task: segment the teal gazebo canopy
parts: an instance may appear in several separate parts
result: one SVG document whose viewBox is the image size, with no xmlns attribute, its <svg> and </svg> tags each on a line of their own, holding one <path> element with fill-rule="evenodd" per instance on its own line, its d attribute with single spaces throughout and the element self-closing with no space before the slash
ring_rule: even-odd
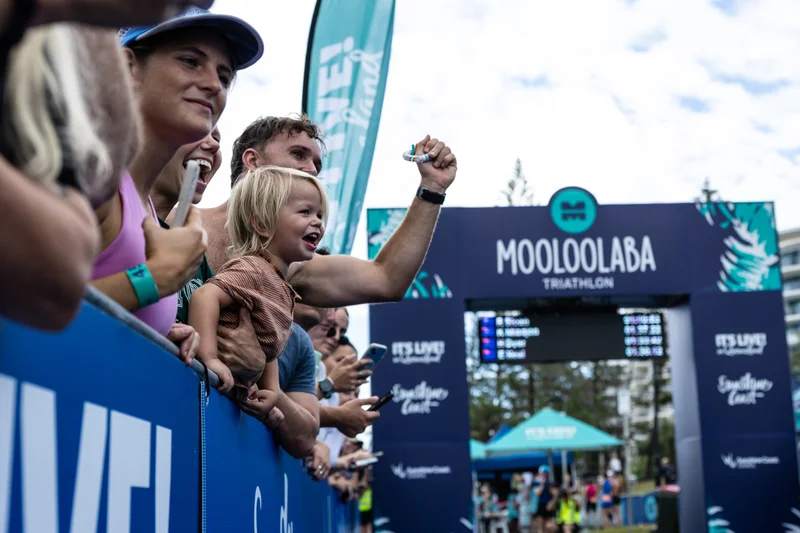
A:
<svg viewBox="0 0 800 533">
<path fill-rule="evenodd" d="M 472 460 L 486 459 L 486 454 L 485 449 L 486 445 L 474 439 L 470 439 L 470 455 Z"/>
<path fill-rule="evenodd" d="M 596 450 L 623 445 L 621 441 L 606 433 L 581 421 L 546 407 L 526 421 L 517 426 L 496 442 L 491 443 L 485 446 L 485 451 L 488 456 L 493 456 L 524 453 L 534 451 L 569 450 Z"/>
</svg>

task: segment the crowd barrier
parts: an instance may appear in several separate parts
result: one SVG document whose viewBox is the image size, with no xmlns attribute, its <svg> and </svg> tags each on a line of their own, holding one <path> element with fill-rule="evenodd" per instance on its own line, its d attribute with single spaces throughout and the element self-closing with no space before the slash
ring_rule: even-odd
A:
<svg viewBox="0 0 800 533">
<path fill-rule="evenodd" d="M 176 348 L 101 295 L 91 292 L 74 324 L 59 334 L 46 334 L 0 320 L 0 530 L 44 533 L 88 531 L 127 532 L 241 531 L 293 533 L 350 533 L 358 530 L 357 503 L 341 504 L 336 491 L 309 478 L 300 462 L 279 448 L 266 428 L 213 389 L 217 376 L 204 376 L 201 364 L 188 368 L 170 353 Z"/>
<path fill-rule="evenodd" d="M 622 525 L 629 526 L 655 523 L 657 519 L 657 505 L 655 491 L 650 493 L 631 496 L 623 496 L 621 499 L 620 512 L 622 520 Z M 631 505 L 630 516 L 627 506 Z"/>
</svg>

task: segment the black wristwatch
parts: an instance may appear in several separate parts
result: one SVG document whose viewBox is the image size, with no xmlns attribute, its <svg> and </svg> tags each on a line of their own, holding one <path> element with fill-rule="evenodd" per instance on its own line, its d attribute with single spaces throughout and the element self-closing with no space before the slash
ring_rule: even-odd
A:
<svg viewBox="0 0 800 533">
<path fill-rule="evenodd" d="M 420 186 L 417 191 L 416 196 L 424 200 L 438 205 L 442 205 L 445 200 L 446 194 L 440 193 L 435 192 L 424 188 Z"/>
<path fill-rule="evenodd" d="M 320 389 L 325 399 L 330 399 L 334 391 L 334 383 L 327 377 L 319 382 Z"/>
</svg>

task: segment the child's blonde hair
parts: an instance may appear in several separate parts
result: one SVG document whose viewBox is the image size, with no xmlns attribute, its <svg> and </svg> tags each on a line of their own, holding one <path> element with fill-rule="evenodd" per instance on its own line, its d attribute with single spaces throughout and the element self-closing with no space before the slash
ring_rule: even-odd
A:
<svg viewBox="0 0 800 533">
<path fill-rule="evenodd" d="M 292 169 L 274 166 L 266 166 L 247 171 L 237 182 L 232 191 L 228 208 L 228 215 L 226 224 L 232 244 L 228 249 L 228 254 L 231 258 L 259 253 L 269 245 L 276 231 L 279 211 L 288 201 L 294 181 L 301 179 L 308 181 L 316 187 L 321 197 L 323 225 L 327 223 L 328 207 L 327 194 L 319 179 L 307 173 Z M 254 230 L 255 223 L 270 236 L 266 241 Z"/>
</svg>

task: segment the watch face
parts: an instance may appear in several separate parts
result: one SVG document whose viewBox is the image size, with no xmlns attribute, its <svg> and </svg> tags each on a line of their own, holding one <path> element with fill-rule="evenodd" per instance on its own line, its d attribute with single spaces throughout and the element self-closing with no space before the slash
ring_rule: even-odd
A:
<svg viewBox="0 0 800 533">
<path fill-rule="evenodd" d="M 320 382 L 320 389 L 324 392 L 329 392 L 333 389 L 333 385 L 330 379 L 326 378 Z"/>
</svg>

